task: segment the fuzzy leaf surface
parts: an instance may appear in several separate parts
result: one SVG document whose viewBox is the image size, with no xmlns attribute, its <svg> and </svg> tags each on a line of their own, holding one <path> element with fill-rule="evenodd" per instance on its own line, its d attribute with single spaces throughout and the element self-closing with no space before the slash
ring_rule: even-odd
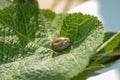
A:
<svg viewBox="0 0 120 80">
<path fill-rule="evenodd" d="M 36 6 L 28 4 L 16 4 L 18 5 L 13 5 L 6 8 L 0 10 L 0 80 L 69 80 L 76 75 L 84 70 L 84 68 L 88 65 L 89 61 L 89 60 L 94 53 L 96 49 L 102 42 L 104 35 L 104 31 L 102 23 L 95 17 L 93 16 L 88 15 L 84 15 L 80 13 L 70 14 L 55 14 L 54 12 L 47 10 L 49 11 L 43 10 L 39 10 Z M 51 44 L 53 39 L 60 36 L 70 38 L 71 42 L 71 46 L 68 48 L 60 52 L 56 52 L 51 49 Z"/>
</svg>

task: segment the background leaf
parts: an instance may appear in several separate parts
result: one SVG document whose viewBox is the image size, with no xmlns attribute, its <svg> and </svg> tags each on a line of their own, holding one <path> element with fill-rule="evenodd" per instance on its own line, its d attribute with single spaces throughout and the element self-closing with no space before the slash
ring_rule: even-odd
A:
<svg viewBox="0 0 120 80">
<path fill-rule="evenodd" d="M 112 35 L 111 39 L 109 39 L 109 41 L 105 47 L 104 48 L 105 52 L 108 53 L 112 52 L 114 49 L 115 48 L 119 45 L 120 41 L 120 32 L 116 33 L 113 37 Z"/>
<path fill-rule="evenodd" d="M 104 42 L 97 50 L 98 53 L 91 59 L 91 64 L 97 63 L 106 65 L 109 64 L 114 61 L 120 58 L 120 32 L 116 33 L 111 32 L 107 32 L 105 35 Z"/>
</svg>

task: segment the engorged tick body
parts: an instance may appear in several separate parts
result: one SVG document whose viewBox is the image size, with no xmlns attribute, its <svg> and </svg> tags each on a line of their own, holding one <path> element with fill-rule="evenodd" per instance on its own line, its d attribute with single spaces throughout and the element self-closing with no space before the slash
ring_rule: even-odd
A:
<svg viewBox="0 0 120 80">
<path fill-rule="evenodd" d="M 65 37 L 60 37 L 55 39 L 54 39 L 52 43 L 52 49 L 57 52 L 60 51 L 64 50 L 65 49 L 70 46 L 70 39 Z"/>
</svg>

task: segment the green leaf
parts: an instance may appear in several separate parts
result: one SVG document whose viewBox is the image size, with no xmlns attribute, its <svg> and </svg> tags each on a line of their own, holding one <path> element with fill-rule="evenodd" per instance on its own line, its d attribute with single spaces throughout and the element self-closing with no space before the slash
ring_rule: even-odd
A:
<svg viewBox="0 0 120 80">
<path fill-rule="evenodd" d="M 105 42 L 111 38 L 115 33 L 116 32 L 105 32 L 104 41 Z"/>
<path fill-rule="evenodd" d="M 99 52 L 92 58 L 91 63 L 92 64 L 97 63 L 104 64 L 108 64 L 118 59 L 119 59 L 120 53 L 120 32 L 116 33 L 111 32 L 107 32 L 105 35 L 104 39 L 104 43 L 95 51 Z"/>
<path fill-rule="evenodd" d="M 98 49 L 97 51 L 99 51 L 103 49 L 105 53 L 109 53 L 113 51 L 120 43 L 120 32 L 119 32 L 115 34 L 101 45 Z"/>
<path fill-rule="evenodd" d="M 112 38 L 111 36 L 111 40 L 110 38 L 107 44 L 104 48 L 105 52 L 109 53 L 113 51 L 114 49 L 115 48 L 119 45 L 120 41 L 120 32 L 116 33 Z"/>
<path fill-rule="evenodd" d="M 102 42 L 104 35 L 103 25 L 102 24 L 96 17 L 88 15 L 84 15 L 80 13 L 70 14 L 55 14 L 54 12 L 43 10 L 39 10 L 36 6 L 28 4 L 22 3 L 16 5 L 16 4 L 0 10 L 0 80 L 68 80 L 84 70 L 85 68 L 88 64 L 91 57 L 95 52 L 96 49 Z M 51 44 L 54 38 L 59 37 L 59 36 L 66 37 L 70 38 L 71 42 L 71 46 L 68 48 L 60 52 L 56 52 L 51 49 Z"/>
</svg>

